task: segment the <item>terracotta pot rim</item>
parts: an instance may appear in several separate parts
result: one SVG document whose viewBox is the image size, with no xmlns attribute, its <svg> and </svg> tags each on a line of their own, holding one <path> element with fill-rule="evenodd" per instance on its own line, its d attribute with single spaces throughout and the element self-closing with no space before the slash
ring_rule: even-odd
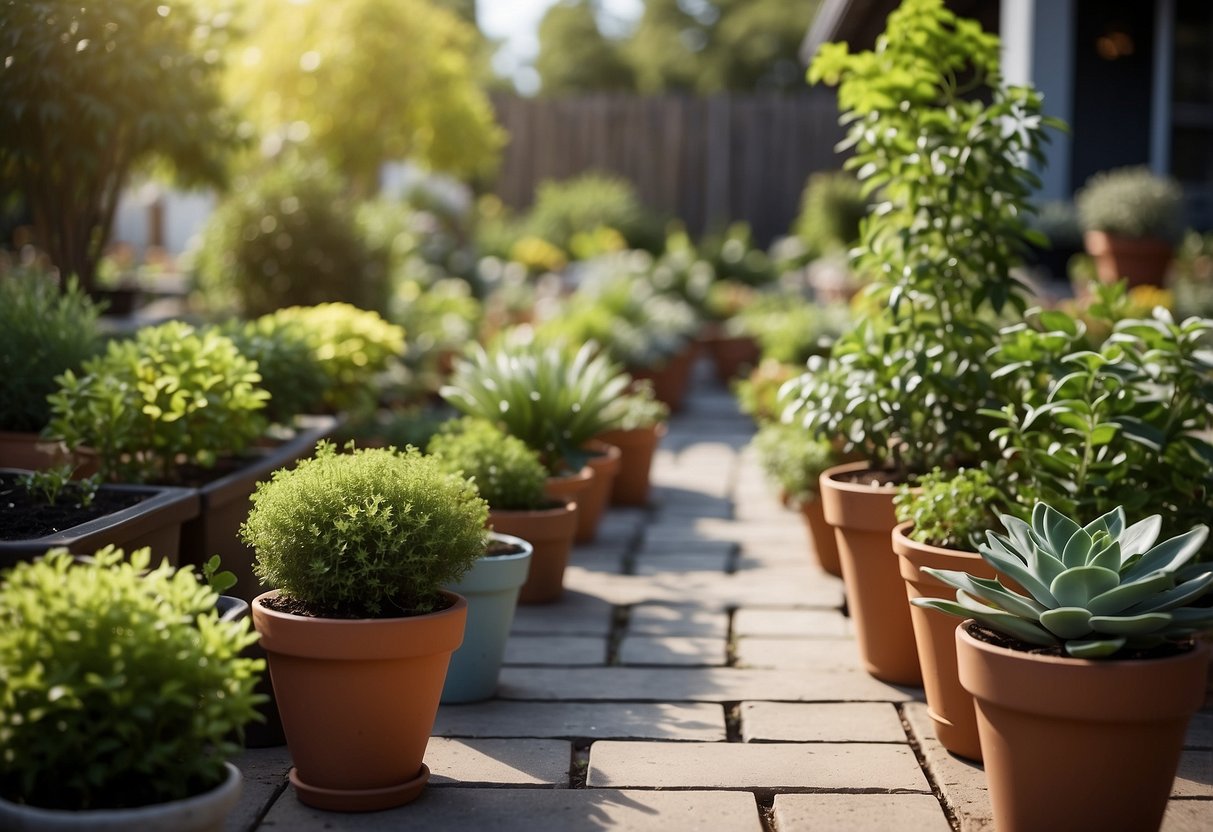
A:
<svg viewBox="0 0 1213 832">
<path fill-rule="evenodd" d="M 466 599 L 454 592 L 443 589 L 438 592 L 453 601 L 452 605 L 442 610 L 419 615 L 382 618 L 364 618 L 350 619 L 313 616 L 301 616 L 276 610 L 265 606 L 263 601 L 271 596 L 277 597 L 282 593 L 276 589 L 262 593 L 254 598 L 249 607 L 260 614 L 276 619 L 299 624 L 320 623 L 331 626 L 355 628 L 422 620 L 431 620 L 440 616 L 455 615 L 467 605 Z"/>
<path fill-rule="evenodd" d="M 1156 236 L 1129 236 L 1117 234 L 1097 229 L 1092 229 L 1084 232 L 1084 242 L 1097 250 L 1090 253 L 1096 254 L 1107 250 L 1111 247 L 1133 248 L 1153 251 L 1174 250 L 1175 244 L 1165 238 Z"/>
<path fill-rule="evenodd" d="M 661 437 L 668 433 L 668 421 L 663 421 L 648 426 L 626 429 L 618 428 L 602 432 L 596 438 L 618 447 L 618 443 L 612 440 L 619 435 L 626 437 L 636 437 L 651 434 Z"/>
<path fill-rule="evenodd" d="M 550 508 L 529 510 L 515 509 L 498 509 L 490 507 L 490 519 L 495 515 L 521 518 L 530 517 L 541 519 L 552 517 L 561 517 L 577 511 L 577 503 L 573 501 L 563 501 L 561 505 Z"/>
<path fill-rule="evenodd" d="M 913 525 L 913 521 L 904 521 L 895 526 L 892 532 L 894 551 L 902 557 L 913 556 L 910 552 L 901 550 L 914 549 L 927 554 L 954 557 L 971 557 L 981 559 L 980 553 L 971 550 L 947 548 L 920 542 L 913 539 L 906 533 Z"/>
<path fill-rule="evenodd" d="M 893 492 L 900 488 L 902 484 L 898 484 L 875 486 L 870 484 L 851 482 L 838 479 L 839 475 L 868 471 L 875 471 L 882 470 L 872 465 L 870 461 L 865 460 L 856 462 L 844 463 L 825 470 L 819 479 L 823 487 L 828 483 L 829 487 L 837 491 L 866 494 Z"/>
<path fill-rule="evenodd" d="M 596 460 L 601 460 L 602 457 L 606 457 L 605 462 L 613 462 L 619 460 L 622 456 L 622 451 L 617 445 L 598 438 L 595 438 L 583 445 L 583 449 L 590 452 Z"/>
<path fill-rule="evenodd" d="M 560 476 L 549 476 L 548 481 L 560 484 L 571 483 L 576 484 L 592 478 L 594 474 L 593 470 L 588 465 L 584 465 L 577 472 Z"/>
</svg>

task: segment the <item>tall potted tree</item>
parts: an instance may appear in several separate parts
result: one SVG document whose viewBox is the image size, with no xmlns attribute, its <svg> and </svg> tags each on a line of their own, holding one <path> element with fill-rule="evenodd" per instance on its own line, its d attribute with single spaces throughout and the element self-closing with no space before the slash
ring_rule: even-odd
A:
<svg viewBox="0 0 1213 832">
<path fill-rule="evenodd" d="M 1035 504 L 1030 523 L 1004 515 L 1005 535 L 990 531 L 980 556 L 998 575 L 993 581 L 950 570 L 924 570 L 956 590 L 956 600 L 918 599 L 915 604 L 968 619 L 956 631 L 960 680 L 974 697 L 996 827 L 1007 832 L 1060 828 L 1154 830 L 1161 825 L 1189 719 L 1204 701 L 1208 648 L 1193 639 L 1195 633 L 1213 628 L 1213 608 L 1189 605 L 1213 588 L 1213 570 L 1181 571 L 1207 541 L 1208 527 L 1202 526 L 1156 544 L 1163 523 L 1157 514 L 1130 525 L 1120 507 L 1084 525 L 1042 503 Z M 1009 580 L 1024 588 L 1023 594 L 1009 589 Z"/>
<path fill-rule="evenodd" d="M 289 776 L 299 798 L 310 806 L 337 811 L 371 811 L 405 804 L 421 794 L 430 772 L 422 762 L 452 654 L 462 641 L 468 602 L 441 587 L 458 581 L 484 553 L 487 506 L 468 480 L 448 473 L 418 450 L 365 449 L 339 455 L 332 443 L 320 443 L 315 456 L 259 485 L 241 538 L 255 550 L 257 575 L 274 589 L 252 603 L 253 620 L 265 649 L 294 766 Z"/>
<path fill-rule="evenodd" d="M 853 155 L 846 165 L 856 169 L 866 193 L 878 192 L 881 208 L 865 218 L 855 269 L 872 280 L 866 296 L 878 313 L 862 320 L 835 343 L 829 357 L 811 359 L 808 372 L 787 389 L 791 404 L 785 414 L 867 460 L 824 472 L 821 484 L 825 517 L 836 529 L 848 600 L 865 666 L 879 679 L 917 685 L 920 675 L 904 589 L 890 545 L 895 486 L 938 465 L 949 467 L 987 455 L 989 424 L 981 409 L 990 394 L 992 368 L 986 356 L 996 337 L 988 314 L 1027 304 L 1011 271 L 1032 236 L 1024 224 L 1034 175 L 1021 164 L 1024 158 L 1040 159 L 1043 139 L 1040 95 L 1027 88 L 1006 86 L 999 75 L 999 39 L 944 8 L 942 0 L 907 0 L 891 15 L 874 51 L 850 54 L 845 44 L 826 44 L 813 61 L 809 80 L 837 84 Z"/>
</svg>

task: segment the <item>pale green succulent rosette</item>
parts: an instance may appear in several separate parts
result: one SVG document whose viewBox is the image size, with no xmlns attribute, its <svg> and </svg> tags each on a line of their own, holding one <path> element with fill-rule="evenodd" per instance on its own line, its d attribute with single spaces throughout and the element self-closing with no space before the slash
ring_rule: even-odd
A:
<svg viewBox="0 0 1213 832">
<path fill-rule="evenodd" d="M 1008 515 L 1001 516 L 1007 535 L 987 531 L 987 542 L 978 548 L 984 561 L 1028 592 L 1026 596 L 1007 587 L 1000 579 L 980 579 L 959 571 L 923 569 L 957 590 L 956 601 L 920 598 L 911 603 L 977 621 L 995 631 L 1033 645 L 1062 647 L 1070 657 L 1091 659 L 1111 656 L 1122 649 L 1141 650 L 1188 638 L 1202 630 L 1213 629 L 1213 608 L 1186 606 L 1213 587 L 1213 567 L 1186 579 L 1178 571 L 1198 553 L 1208 537 L 1208 528 L 1202 525 L 1156 545 L 1162 518 L 1156 514 L 1128 527 L 1123 509 L 1118 507 L 1083 527 L 1043 502 L 1035 505 L 1030 523 Z"/>
</svg>

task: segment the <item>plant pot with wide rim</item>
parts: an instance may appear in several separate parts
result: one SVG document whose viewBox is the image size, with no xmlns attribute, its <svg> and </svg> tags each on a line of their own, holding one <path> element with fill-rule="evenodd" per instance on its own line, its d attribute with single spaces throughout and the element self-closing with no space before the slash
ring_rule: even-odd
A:
<svg viewBox="0 0 1213 832">
<path fill-rule="evenodd" d="M 1044 829 L 1075 829 L 1158 830 L 1167 805 L 1190 717 L 1203 704 L 1208 652 L 1204 645 L 1164 658 L 1133 660 L 1088 660 L 1031 653 L 990 644 L 974 636 L 974 621 L 968 620 L 954 630 L 960 682 L 974 697 L 995 826 L 1002 832 L 1033 832 Z"/>
<path fill-rule="evenodd" d="M 520 590 L 518 602 L 524 604 L 549 603 L 559 599 L 563 591 L 563 577 L 573 543 L 576 528 L 577 508 L 574 502 L 564 502 L 551 507 L 530 511 L 490 510 L 488 522 L 493 531 L 522 538 L 533 546 L 533 554 L 525 581 Z"/>
<path fill-rule="evenodd" d="M 871 482 L 875 473 L 865 461 L 832 467 L 823 473 L 820 480 L 820 490 L 825 520 L 835 529 L 849 612 L 855 628 L 857 642 L 865 669 L 875 678 L 895 684 L 918 686 L 923 683 L 904 585 L 891 544 L 891 530 L 897 525 L 893 502 L 897 486 Z"/>
<path fill-rule="evenodd" d="M 1095 259 L 1098 276 L 1103 283 L 1112 283 L 1127 278 L 1130 287 L 1142 285 L 1162 286 L 1174 253 L 1174 246 L 1166 240 L 1158 238 L 1136 238 L 1113 235 L 1103 231 L 1091 230 L 1084 233 L 1084 244 L 1088 253 Z"/>
<path fill-rule="evenodd" d="M 622 454 L 619 448 L 599 440 L 593 440 L 584 447 L 591 455 L 585 465 L 594 471 L 590 488 L 585 491 L 578 503 L 578 522 L 575 542 L 580 543 L 592 542 L 596 537 L 599 525 L 606 509 L 613 484 L 621 465 Z"/>
<path fill-rule="evenodd" d="M 226 777 L 220 785 L 202 794 L 180 800 L 132 808 L 83 811 L 52 810 L 18 804 L 0 798 L 0 828 L 17 832 L 220 832 L 226 828 L 227 817 L 240 799 L 242 780 L 241 771 L 230 762 L 225 764 Z"/>
<path fill-rule="evenodd" d="M 652 382 L 656 398 L 664 403 L 674 412 L 681 411 L 688 390 L 697 351 L 695 341 L 689 341 L 684 348 L 669 358 L 664 365 L 657 367 L 630 368 L 629 372 L 635 381 L 647 380 Z"/>
<path fill-rule="evenodd" d="M 650 426 L 626 430 L 611 430 L 599 434 L 598 439 L 619 449 L 621 454 L 619 469 L 612 483 L 610 495 L 610 504 L 620 506 L 645 506 L 648 502 L 653 458 L 661 439 L 668 431 L 665 422 Z"/>
<path fill-rule="evenodd" d="M 430 776 L 423 760 L 452 654 L 462 641 L 468 602 L 454 593 L 444 593 L 451 606 L 429 615 L 380 619 L 325 619 L 286 614 L 264 606 L 278 591 L 259 596 L 252 605 L 254 623 L 265 649 L 292 760 L 290 779 L 301 802 L 331 811 L 374 811 L 406 804 L 419 796 Z"/>
<path fill-rule="evenodd" d="M 548 478 L 544 486 L 544 495 L 547 499 L 560 502 L 575 502 L 579 513 L 581 504 L 586 498 L 592 488 L 596 473 L 594 469 L 587 465 L 574 473 L 560 476 L 553 476 Z"/>
<path fill-rule="evenodd" d="M 531 544 L 518 537 L 493 532 L 490 540 L 505 551 L 496 552 L 491 548 L 457 584 L 447 587 L 467 600 L 467 618 L 463 642 L 452 656 L 441 698 L 443 704 L 473 702 L 491 698 L 494 694 L 521 587 L 527 578 L 533 551 Z"/>
<path fill-rule="evenodd" d="M 723 385 L 727 386 L 734 380 L 746 373 L 757 364 L 761 356 L 758 342 L 751 335 L 730 335 L 725 331 L 709 341 L 708 345 L 713 361 L 716 378 Z"/>
<path fill-rule="evenodd" d="M 961 686 L 957 669 L 956 644 L 956 618 L 939 611 L 911 604 L 910 613 L 921 668 L 929 715 L 940 743 L 950 752 L 980 762 L 982 754 L 972 696 Z M 900 571 L 908 598 L 953 598 L 956 590 L 923 571 L 923 567 L 961 571 L 985 579 L 995 579 L 996 573 L 977 553 L 938 547 L 916 541 L 907 535 L 913 524 L 905 521 L 892 531 L 892 546 L 899 559 Z"/>
<path fill-rule="evenodd" d="M 804 499 L 799 502 L 798 509 L 803 519 L 819 566 L 828 574 L 841 578 L 843 576 L 835 530 L 825 519 L 822 499 L 818 496 L 811 499 Z"/>
<path fill-rule="evenodd" d="M 0 540 L 0 568 L 41 556 L 50 548 L 64 547 L 74 551 L 93 551 L 110 544 L 131 550 L 149 546 L 158 558 L 166 558 L 173 564 L 178 563 L 178 549 L 183 525 L 197 517 L 199 512 L 199 498 L 193 489 L 164 486 L 101 485 L 98 493 L 112 496 L 126 505 L 112 512 L 51 533 L 32 538 Z M 4 483 L 28 472 L 0 468 L 0 493 L 5 489 Z"/>
</svg>

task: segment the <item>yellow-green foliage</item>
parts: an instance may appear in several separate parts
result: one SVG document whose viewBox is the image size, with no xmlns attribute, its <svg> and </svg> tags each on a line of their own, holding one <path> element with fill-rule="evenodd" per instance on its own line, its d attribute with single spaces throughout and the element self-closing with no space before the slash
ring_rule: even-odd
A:
<svg viewBox="0 0 1213 832">
<path fill-rule="evenodd" d="M 471 479 L 491 508 L 505 510 L 535 510 L 544 502 L 544 489 L 547 473 L 537 454 L 520 439 L 506 434 L 490 423 L 482 420 L 464 418 L 452 422 L 430 440 L 427 451 L 436 458 L 445 469 Z"/>
<path fill-rule="evenodd" d="M 252 499 L 253 508 L 239 536 L 256 551 L 255 573 L 267 584 L 278 587 L 284 595 L 307 605 L 314 613 L 346 617 L 387 617 L 430 612 L 440 603 L 439 588 L 458 581 L 484 552 L 487 505 L 467 479 L 446 472 L 436 459 L 423 456 L 416 448 L 364 449 L 338 455 L 333 444 L 321 442 L 314 458 L 301 461 L 296 468 L 275 471 L 270 482 L 260 483 Z"/>
<path fill-rule="evenodd" d="M 264 660 L 240 658 L 241 650 L 257 639 L 249 630 L 249 620 L 221 621 L 216 611 L 217 595 L 189 570 L 176 570 L 165 561 L 150 571 L 150 551 L 145 548 L 126 556 L 109 546 L 87 561 L 75 562 L 66 550 L 55 550 L 36 562 L 19 564 L 7 573 L 0 589 L 0 795 L 9 801 L 65 810 L 121 808 L 185 798 L 215 787 L 224 778 L 224 760 L 240 751 L 235 734 L 252 717 L 259 698 L 252 690 Z"/>
</svg>

